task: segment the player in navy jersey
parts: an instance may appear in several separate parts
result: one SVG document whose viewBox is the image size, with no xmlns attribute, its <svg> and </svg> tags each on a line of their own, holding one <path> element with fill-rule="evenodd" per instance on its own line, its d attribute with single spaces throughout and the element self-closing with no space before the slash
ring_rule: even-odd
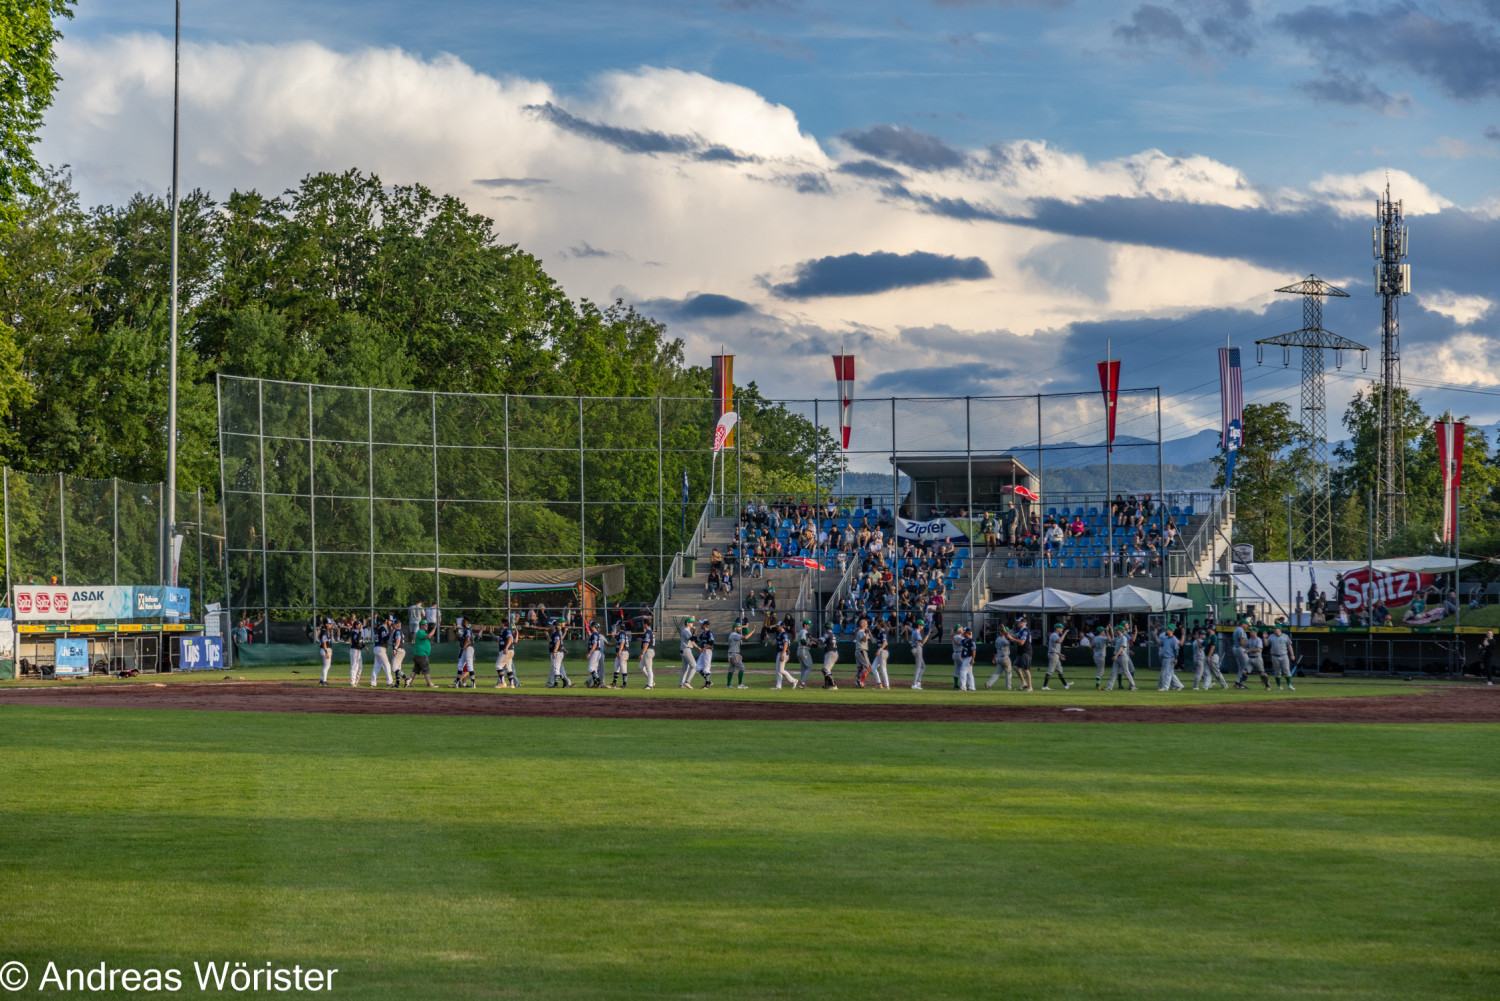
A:
<svg viewBox="0 0 1500 1001">
<path fill-rule="evenodd" d="M 355 617 L 347 631 L 347 637 L 350 647 L 350 679 L 351 687 L 358 687 L 362 675 L 365 640 L 363 636 L 363 621 Z"/>
<path fill-rule="evenodd" d="M 603 688 L 602 665 L 605 639 L 603 634 L 598 628 L 596 623 L 591 620 L 587 624 L 586 637 L 586 651 L 587 675 L 585 687 L 592 688 Z"/>
<path fill-rule="evenodd" d="M 514 668 L 514 659 L 516 643 L 516 631 L 508 621 L 497 633 L 498 651 L 495 667 L 497 675 L 496 688 L 519 687 Z"/>
<path fill-rule="evenodd" d="M 628 686 L 628 666 L 632 636 L 629 622 L 622 617 L 616 623 L 614 629 L 615 654 L 614 673 L 609 687 L 614 689 L 617 685 L 622 688 Z"/>
<path fill-rule="evenodd" d="M 696 640 L 699 652 L 695 670 L 704 678 L 704 689 L 712 686 L 711 672 L 712 668 L 712 661 L 716 638 L 710 627 L 709 620 L 703 619 L 696 636 Z"/>
<path fill-rule="evenodd" d="M 387 646 L 390 633 L 387 619 L 377 623 L 373 632 L 373 661 L 370 687 L 378 687 L 380 675 L 383 667 L 388 686 L 393 687 L 394 683 Z"/>
<path fill-rule="evenodd" d="M 320 687 L 327 687 L 327 678 L 331 665 L 333 639 L 331 626 L 329 622 L 325 622 L 323 626 L 319 629 L 317 638 L 322 664 L 321 679 L 319 683 Z"/>
<path fill-rule="evenodd" d="M 389 647 L 393 679 L 392 687 L 399 688 L 404 687 L 406 679 L 402 669 L 402 665 L 406 655 L 403 629 L 398 619 L 393 616 L 389 620 L 390 636 Z"/>
<path fill-rule="evenodd" d="M 455 688 L 474 687 L 474 641 L 472 629 L 466 618 L 460 618 L 456 634 L 459 644 L 458 671 L 454 686 Z"/>
<path fill-rule="evenodd" d="M 546 687 L 574 687 L 566 672 L 564 662 L 565 653 L 563 629 L 559 620 L 553 619 L 550 623 L 548 638 L 548 645 L 551 668 Z"/>
</svg>

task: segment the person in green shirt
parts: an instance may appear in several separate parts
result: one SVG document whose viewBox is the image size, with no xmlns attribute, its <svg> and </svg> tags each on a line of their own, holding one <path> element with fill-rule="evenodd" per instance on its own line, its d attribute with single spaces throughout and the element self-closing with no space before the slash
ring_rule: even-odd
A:
<svg viewBox="0 0 1500 1001">
<path fill-rule="evenodd" d="M 424 676 L 428 688 L 434 687 L 431 679 L 429 658 L 431 653 L 431 643 L 427 623 L 419 621 L 416 626 L 412 644 L 413 660 L 413 669 L 412 676 L 406 680 L 406 687 L 411 687 L 417 675 Z"/>
</svg>

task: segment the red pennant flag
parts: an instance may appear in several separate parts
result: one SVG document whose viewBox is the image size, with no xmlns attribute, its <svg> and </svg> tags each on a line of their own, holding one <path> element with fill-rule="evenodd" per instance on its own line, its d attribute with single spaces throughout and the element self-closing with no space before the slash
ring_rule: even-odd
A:
<svg viewBox="0 0 1500 1001">
<path fill-rule="evenodd" d="M 1103 393 L 1107 412 L 1107 448 L 1111 453 L 1116 430 L 1116 416 L 1120 375 L 1120 361 L 1114 360 L 1097 363 Z"/>
<path fill-rule="evenodd" d="M 1461 484 L 1465 426 L 1464 422 L 1438 421 L 1435 425 L 1439 462 L 1442 473 L 1443 491 L 1443 523 L 1441 537 L 1444 542 L 1452 541 L 1457 531 L 1459 493 Z"/>
</svg>

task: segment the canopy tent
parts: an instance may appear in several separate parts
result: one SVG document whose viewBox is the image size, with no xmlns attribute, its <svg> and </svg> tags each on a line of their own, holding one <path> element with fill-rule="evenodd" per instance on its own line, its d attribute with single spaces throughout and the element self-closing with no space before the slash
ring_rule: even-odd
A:
<svg viewBox="0 0 1500 1001">
<path fill-rule="evenodd" d="M 1081 613 L 1106 613 L 1112 610 L 1116 613 L 1125 614 L 1187 610 L 1193 607 L 1193 603 L 1189 598 L 1131 585 L 1125 585 L 1105 594 L 1089 597 L 1075 605 L 1072 610 Z"/>
<path fill-rule="evenodd" d="M 515 591 L 527 590 L 523 585 L 537 585 L 562 587 L 577 587 L 580 583 L 587 584 L 590 577 L 602 577 L 603 592 L 606 597 L 625 592 L 625 567 L 622 563 L 562 569 L 526 570 L 486 570 L 422 567 L 402 567 L 403 570 L 495 581 L 504 589 L 510 584 Z"/>
<path fill-rule="evenodd" d="M 1069 612 L 1080 602 L 1086 600 L 1088 596 L 1079 593 L 1053 588 L 1044 588 L 995 600 L 984 605 L 984 610 L 990 612 Z"/>
</svg>

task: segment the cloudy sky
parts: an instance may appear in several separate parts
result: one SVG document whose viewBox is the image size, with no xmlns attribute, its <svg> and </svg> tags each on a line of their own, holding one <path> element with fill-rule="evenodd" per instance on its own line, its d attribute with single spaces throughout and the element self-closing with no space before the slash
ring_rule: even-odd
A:
<svg viewBox="0 0 1500 1001">
<path fill-rule="evenodd" d="M 1228 339 L 1246 350 L 1246 398 L 1297 400 L 1297 375 L 1273 348 L 1256 368 L 1253 340 L 1301 326 L 1298 303 L 1270 291 L 1313 271 L 1352 293 L 1327 307 L 1328 328 L 1378 348 L 1380 308 L 1370 288 L 1373 197 L 1389 181 L 1410 222 L 1414 294 L 1402 302 L 1403 373 L 1431 410 L 1449 406 L 1487 422 L 1500 418 L 1500 379 L 1492 366 L 1500 325 L 1500 0 L 1307 5 L 1256 0 L 1169 0 L 1136 5 L 1085 0 L 702 0 L 562 0 L 529 4 L 471 0 L 184 0 L 184 183 L 222 196 L 235 187 L 279 191 L 310 171 L 353 167 L 455 193 L 494 218 L 500 234 L 540 256 L 574 296 L 632 301 L 670 325 L 700 363 L 722 342 L 771 396 L 832 396 L 830 352 L 843 344 L 859 356 L 862 395 L 981 395 L 1094 389 L 1108 340 L 1128 386 L 1163 386 L 1169 439 L 1218 425 L 1215 349 Z M 171 71 L 170 0 L 83 0 L 60 51 L 63 82 L 42 145 L 45 160 L 68 164 L 88 201 L 115 201 L 169 184 Z M 1330 412 L 1336 417 L 1366 374 L 1355 357 L 1329 376 Z"/>
</svg>

